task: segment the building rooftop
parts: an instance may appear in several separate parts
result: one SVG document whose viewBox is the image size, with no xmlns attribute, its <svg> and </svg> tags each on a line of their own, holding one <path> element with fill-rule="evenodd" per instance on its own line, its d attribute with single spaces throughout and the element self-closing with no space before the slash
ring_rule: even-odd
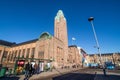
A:
<svg viewBox="0 0 120 80">
<path fill-rule="evenodd" d="M 23 42 L 13 45 L 13 47 L 16 46 L 27 44 L 32 43 L 37 41 L 39 39 L 35 39 L 31 40 Z"/>
<path fill-rule="evenodd" d="M 0 40 L 0 45 L 7 46 L 11 46 L 17 44 L 15 42 L 11 42 L 3 40 Z"/>
<path fill-rule="evenodd" d="M 115 53 L 103 53 L 101 54 L 102 56 L 105 55 L 112 55 Z M 96 54 L 89 54 L 89 56 L 97 55 L 101 55 L 99 54 L 98 53 Z M 117 53 L 114 54 L 120 54 L 119 52 Z"/>
<path fill-rule="evenodd" d="M 67 47 L 76 47 L 77 49 L 77 46 L 75 45 L 71 45 Z"/>
</svg>

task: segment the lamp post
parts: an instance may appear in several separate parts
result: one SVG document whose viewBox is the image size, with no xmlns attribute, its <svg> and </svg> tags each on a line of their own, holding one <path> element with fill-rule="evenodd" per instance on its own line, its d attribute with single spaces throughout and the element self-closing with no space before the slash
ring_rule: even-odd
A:
<svg viewBox="0 0 120 80">
<path fill-rule="evenodd" d="M 97 37 L 93 23 L 94 17 L 90 17 L 89 19 L 88 17 L 88 21 L 91 23 L 94 35 L 96 43 L 96 46 L 98 50 L 98 54 L 100 55 L 100 61 L 102 65 L 102 59 L 101 55 L 100 48 Z M 103 67 L 104 67 L 104 66 L 103 65 Z"/>
</svg>

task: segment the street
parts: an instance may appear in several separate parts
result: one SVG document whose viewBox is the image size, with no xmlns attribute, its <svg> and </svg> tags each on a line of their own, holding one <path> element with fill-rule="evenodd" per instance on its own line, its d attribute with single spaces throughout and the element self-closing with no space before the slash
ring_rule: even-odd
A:
<svg viewBox="0 0 120 80">
<path fill-rule="evenodd" d="M 94 80 L 95 75 L 94 74 L 90 74 L 78 73 L 70 73 L 68 74 L 56 77 L 53 78 L 53 80 Z"/>
<path fill-rule="evenodd" d="M 107 76 L 104 76 L 103 73 L 102 69 L 78 69 L 80 70 L 76 70 L 72 72 L 70 72 L 66 74 L 65 75 L 61 69 L 59 72 L 59 76 L 58 74 L 56 75 L 57 74 L 52 75 L 48 74 L 51 72 L 44 72 L 40 74 L 36 75 L 38 77 L 33 76 L 31 77 L 35 77 L 30 79 L 31 80 L 119 80 L 120 78 L 120 70 L 110 70 L 108 71 L 107 69 Z M 9 76 L 11 77 L 6 77 L 0 78 L 0 80 L 21 80 L 20 77 L 21 76 Z M 56 73 L 54 71 L 50 73 Z M 46 77 L 42 77 L 45 76 L 46 75 Z M 22 76 L 24 76 L 23 74 Z"/>
<path fill-rule="evenodd" d="M 111 70 L 107 71 L 107 75 L 106 78 L 103 74 L 103 73 L 102 69 L 79 69 L 81 70 L 77 70 L 77 71 L 62 75 L 58 76 L 55 76 L 47 77 L 43 79 L 36 79 L 39 80 L 119 80 L 120 78 L 120 71 L 118 70 Z"/>
<path fill-rule="evenodd" d="M 53 80 L 94 80 L 95 76 L 95 71 L 93 70 L 87 69 L 83 69 L 81 70 L 77 70 L 79 71 L 69 73 L 61 76 L 55 77 L 54 76 Z"/>
</svg>

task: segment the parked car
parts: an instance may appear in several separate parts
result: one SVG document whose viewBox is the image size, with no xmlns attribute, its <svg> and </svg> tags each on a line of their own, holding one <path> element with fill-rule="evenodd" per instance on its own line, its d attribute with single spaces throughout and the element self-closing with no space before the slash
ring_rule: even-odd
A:
<svg viewBox="0 0 120 80">
<path fill-rule="evenodd" d="M 106 68 L 110 70 L 116 69 L 115 68 L 115 67 L 112 63 L 111 65 L 107 65 L 107 67 Z"/>
<path fill-rule="evenodd" d="M 115 65 L 113 64 L 111 63 L 113 62 L 105 62 L 105 66 L 108 70 L 112 70 L 115 69 Z"/>
</svg>

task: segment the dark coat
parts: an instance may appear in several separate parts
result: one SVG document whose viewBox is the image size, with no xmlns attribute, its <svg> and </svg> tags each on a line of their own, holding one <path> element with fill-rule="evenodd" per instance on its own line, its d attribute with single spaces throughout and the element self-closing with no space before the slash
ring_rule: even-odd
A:
<svg viewBox="0 0 120 80">
<path fill-rule="evenodd" d="M 25 65 L 25 71 L 29 71 L 30 67 L 30 64 L 29 63 Z"/>
</svg>

